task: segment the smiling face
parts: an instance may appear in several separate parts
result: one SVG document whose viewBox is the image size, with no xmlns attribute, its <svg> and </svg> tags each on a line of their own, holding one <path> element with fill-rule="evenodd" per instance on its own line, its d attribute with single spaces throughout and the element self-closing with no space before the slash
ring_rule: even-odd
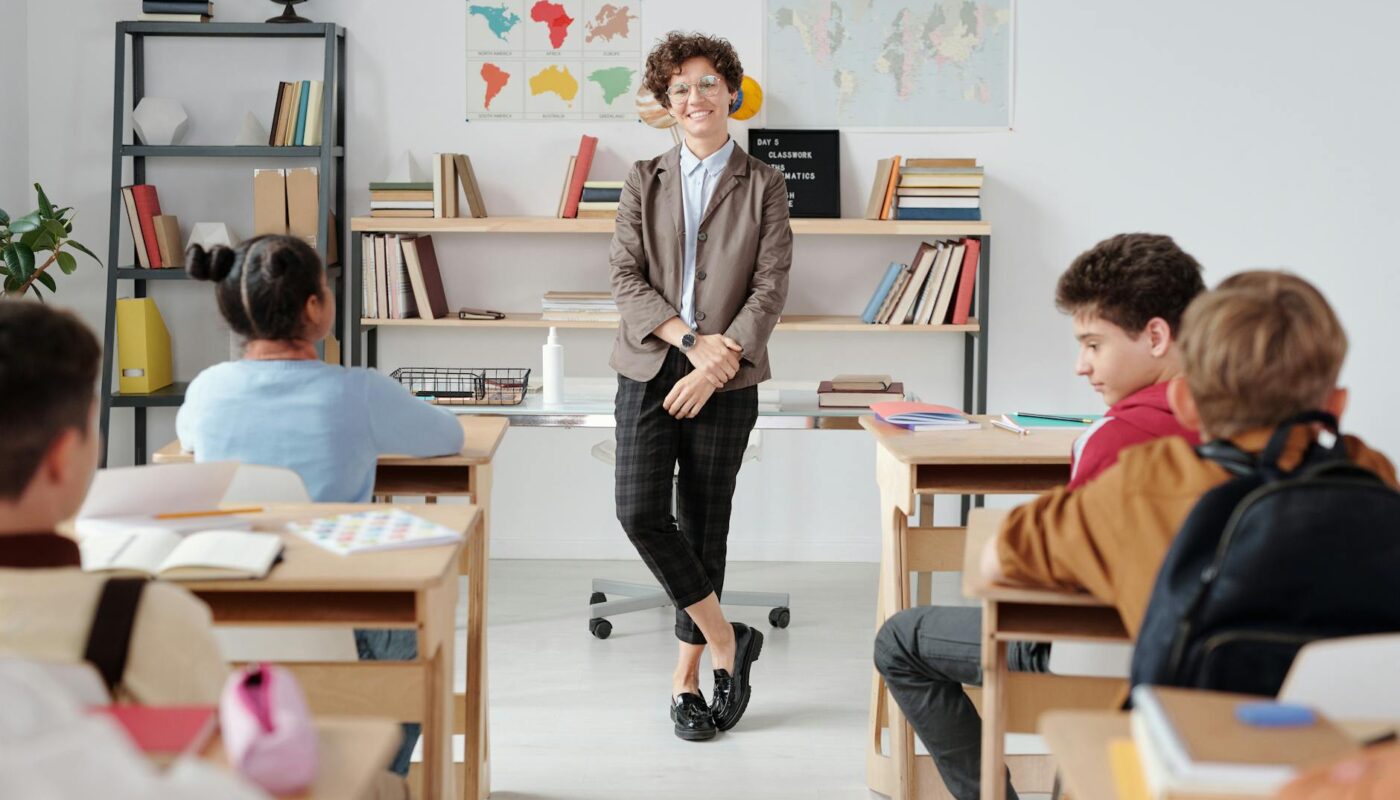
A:
<svg viewBox="0 0 1400 800">
<path fill-rule="evenodd" d="M 697 56 L 686 60 L 672 77 L 669 85 L 674 88 L 680 83 L 691 87 L 689 92 L 683 96 L 668 94 L 670 101 L 669 113 L 677 119 L 688 137 L 698 141 L 722 140 L 727 134 L 727 112 L 737 93 L 728 86 L 711 61 L 707 57 Z M 707 97 L 700 88 L 708 76 L 718 80 L 718 85 L 712 95 Z"/>
</svg>

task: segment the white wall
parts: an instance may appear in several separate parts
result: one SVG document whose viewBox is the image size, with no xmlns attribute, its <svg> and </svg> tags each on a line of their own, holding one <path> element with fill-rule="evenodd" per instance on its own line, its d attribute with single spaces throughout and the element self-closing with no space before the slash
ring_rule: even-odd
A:
<svg viewBox="0 0 1400 800">
<path fill-rule="evenodd" d="M 1099 400 L 1072 372 L 1073 343 L 1050 298 L 1055 278 L 1074 255 L 1105 236 L 1128 229 L 1168 232 L 1206 265 L 1210 283 L 1249 265 L 1287 265 L 1316 282 L 1339 310 L 1353 342 L 1344 380 L 1354 391 L 1347 425 L 1390 451 L 1400 450 L 1400 421 L 1390 412 L 1396 393 L 1393 228 L 1400 169 L 1393 140 L 1400 118 L 1387 77 L 1398 67 L 1390 42 L 1400 25 L 1400 6 L 1372 0 L 1330 20 L 1302 0 L 1133 4 L 1101 0 L 1030 0 L 1018 4 L 1015 131 L 979 135 L 843 134 L 843 212 L 858 217 L 878 159 L 889 155 L 976 156 L 988 169 L 984 215 L 995 225 L 990 394 L 992 408 L 1095 409 Z M 463 123 L 464 7 L 459 0 L 321 1 L 297 7 L 314 20 L 334 18 L 349 29 L 349 186 L 352 209 L 367 208 L 366 187 L 402 152 L 462 151 L 472 155 L 492 214 L 552 214 L 567 158 L 583 132 L 602 138 L 594 175 L 621 178 L 628 163 L 667 148 L 669 136 L 634 123 Z M 731 554 L 734 558 L 875 559 L 878 536 L 872 445 L 862 433 L 768 433 L 762 461 L 745 468 L 736 499 Z M 30 172 L 64 202 L 80 208 L 79 238 L 105 254 L 113 21 L 137 3 L 29 1 L 28 34 L 60 28 L 74 45 L 46 65 L 51 79 L 29 95 Z M 516 429 L 497 458 L 495 556 L 626 557 L 632 552 L 613 519 L 610 474 L 587 453 L 604 432 Z M 319 75 L 318 53 L 311 43 L 151 41 L 147 93 L 178 96 L 191 112 L 190 142 L 231 142 L 246 108 L 267 121 L 277 80 Z M 441 240 L 451 303 L 529 311 L 545 289 L 605 289 L 606 237 L 462 237 Z M 961 402 L 961 344 L 953 338 L 783 333 L 771 345 L 777 378 L 814 380 L 840 371 L 892 371 L 928 400 Z M 900 239 L 798 239 L 790 311 L 856 314 L 885 263 L 910 256 L 914 243 Z M 382 336 L 381 365 L 534 366 L 543 337 L 531 331 L 472 333 L 399 331 Z M 226 218 L 244 236 L 251 226 L 249 163 L 152 164 L 164 209 L 185 221 Z M 647 0 L 645 34 L 650 40 L 671 28 L 705 28 L 730 38 L 762 82 L 760 2 Z M 177 337 L 177 376 L 185 380 L 226 352 L 206 286 L 162 284 L 154 291 Z M 568 331 L 566 365 L 571 375 L 607 375 L 608 332 Z M 63 299 L 100 324 L 102 274 L 88 265 L 63 282 Z M 220 20 L 260 20 L 277 10 L 261 0 L 219 0 Z M 129 462 L 129 411 L 114 413 L 113 464 Z M 152 411 L 152 444 L 172 439 L 173 411 Z"/>
<path fill-rule="evenodd" d="M 16 217 L 34 209 L 35 198 L 28 182 L 29 156 L 27 65 L 27 15 L 25 3 L 0 3 L 0 207 Z"/>
</svg>

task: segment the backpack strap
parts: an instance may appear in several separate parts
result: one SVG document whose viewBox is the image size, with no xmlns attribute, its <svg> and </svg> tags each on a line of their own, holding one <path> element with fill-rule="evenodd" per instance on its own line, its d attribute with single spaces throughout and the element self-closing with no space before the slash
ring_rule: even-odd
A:
<svg viewBox="0 0 1400 800">
<path fill-rule="evenodd" d="M 1256 455 L 1246 452 L 1230 441 L 1221 439 L 1202 443 L 1195 448 L 1199 457 L 1215 462 L 1235 477 L 1245 477 L 1255 474 L 1259 468 L 1259 460 Z"/>
<path fill-rule="evenodd" d="M 130 640 L 142 592 L 148 582 L 144 579 L 114 578 L 104 584 L 94 615 L 83 657 L 96 668 L 110 692 L 114 692 L 124 673 L 128 659 Z"/>
<path fill-rule="evenodd" d="M 1300 413 L 1284 421 L 1277 427 L 1261 454 L 1259 460 L 1260 466 L 1276 478 L 1286 474 L 1279 468 L 1278 463 L 1286 447 L 1293 428 L 1300 425 L 1320 423 L 1332 434 L 1330 445 L 1324 445 L 1320 442 L 1312 442 L 1301 463 L 1308 463 L 1317 460 L 1347 460 L 1344 443 L 1338 433 L 1338 419 L 1333 415 L 1325 411 L 1313 410 Z"/>
</svg>

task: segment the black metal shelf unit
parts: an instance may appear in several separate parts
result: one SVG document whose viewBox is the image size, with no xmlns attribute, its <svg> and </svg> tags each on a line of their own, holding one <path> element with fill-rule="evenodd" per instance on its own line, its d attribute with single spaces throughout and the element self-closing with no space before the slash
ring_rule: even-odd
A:
<svg viewBox="0 0 1400 800">
<path fill-rule="evenodd" d="M 118 281 L 132 280 L 134 297 L 146 297 L 148 281 L 185 279 L 183 269 L 155 270 L 122 266 L 119 252 L 120 234 L 125 208 L 121 193 L 124 159 L 132 158 L 132 183 L 146 183 L 146 158 L 208 158 L 315 159 L 319 166 L 319 198 L 333 198 L 333 202 L 322 203 L 318 219 L 317 248 L 324 261 L 330 241 L 329 211 L 334 211 L 343 237 L 346 230 L 344 164 L 345 126 L 345 31 L 334 23 L 269 24 L 265 23 L 188 23 L 124 21 L 116 23 L 111 181 L 106 308 L 104 327 L 100 425 L 104 443 L 102 463 L 107 461 L 106 443 L 112 408 L 132 408 L 135 414 L 134 435 L 135 464 L 144 464 L 147 451 L 146 409 L 153 407 L 177 407 L 182 403 L 188 383 L 177 383 L 145 395 L 115 391 L 115 313 Z M 322 119 L 322 141 L 328 146 L 292 147 L 193 145 L 159 146 L 126 143 L 126 113 L 144 98 L 145 78 L 144 48 L 146 37 L 279 38 L 323 39 L 324 59 L 323 79 L 327 110 Z M 128 39 L 131 57 L 131 98 L 125 96 Z M 338 311 L 337 332 L 343 329 L 343 319 Z M 345 293 L 344 281 L 338 281 L 337 292 Z M 342 270 L 333 270 L 331 278 L 343 274 Z M 135 264 L 134 245 L 130 263 Z M 342 245 L 337 252 L 349 252 Z"/>
</svg>

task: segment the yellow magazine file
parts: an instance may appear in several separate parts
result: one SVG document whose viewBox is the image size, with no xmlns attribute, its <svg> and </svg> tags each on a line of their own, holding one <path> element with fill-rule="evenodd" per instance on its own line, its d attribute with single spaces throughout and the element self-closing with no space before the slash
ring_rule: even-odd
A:
<svg viewBox="0 0 1400 800">
<path fill-rule="evenodd" d="M 116 329 L 118 344 L 119 390 L 123 393 L 149 393 L 172 384 L 172 360 L 169 334 L 153 298 L 117 299 L 116 306 Z"/>
</svg>

